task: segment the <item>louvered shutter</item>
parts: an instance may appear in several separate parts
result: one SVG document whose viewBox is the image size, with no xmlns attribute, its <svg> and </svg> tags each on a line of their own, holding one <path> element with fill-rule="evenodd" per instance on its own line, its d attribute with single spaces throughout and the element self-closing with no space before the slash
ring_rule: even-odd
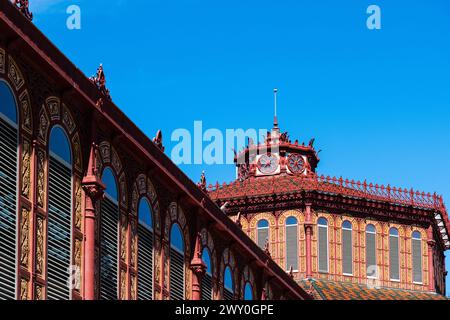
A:
<svg viewBox="0 0 450 320">
<path fill-rule="evenodd" d="M 322 272 L 328 272 L 328 228 L 326 227 L 319 226 L 318 229 L 319 255 L 318 253 L 319 267 L 319 271 Z"/>
<path fill-rule="evenodd" d="M 269 229 L 267 228 L 260 228 L 262 229 L 258 229 L 258 246 L 263 249 L 265 248 L 266 242 L 269 236 Z"/>
<path fill-rule="evenodd" d="M 298 270 L 298 226 L 296 225 L 292 225 L 290 226 L 286 226 L 286 270 L 289 270 L 292 265 L 293 270 Z"/>
<path fill-rule="evenodd" d="M 138 250 L 138 300 L 151 300 L 153 296 L 153 233 L 151 229 L 139 222 L 138 229 L 138 235 L 139 239 Z"/>
<path fill-rule="evenodd" d="M 117 265 L 118 253 L 118 204 L 107 197 L 105 197 L 101 205 L 102 208 L 101 213 L 101 238 L 100 242 L 101 254 L 101 263 L 100 278 L 101 282 L 100 287 L 100 298 L 103 300 L 116 300 L 118 296 L 118 289 L 117 279 L 118 269 Z"/>
<path fill-rule="evenodd" d="M 210 273 L 208 272 L 203 276 L 201 285 L 202 295 L 202 300 L 212 300 L 212 277 Z"/>
<path fill-rule="evenodd" d="M 224 300 L 233 300 L 234 298 L 234 294 L 233 294 L 232 290 L 225 288 L 224 289 L 223 293 L 224 295 Z"/>
<path fill-rule="evenodd" d="M 353 273 L 353 263 L 352 242 L 352 230 L 344 229 L 342 231 L 342 263 L 343 273 L 347 275 L 352 275 Z"/>
<path fill-rule="evenodd" d="M 171 246 L 170 251 L 170 296 L 171 300 L 184 300 L 184 254 L 177 249 Z"/>
<path fill-rule="evenodd" d="M 398 237 L 392 236 L 390 236 L 389 239 L 390 250 L 389 254 L 390 260 L 389 259 L 390 265 L 390 279 L 393 280 L 400 280 L 399 267 L 399 241 Z"/>
<path fill-rule="evenodd" d="M 376 235 L 372 233 L 366 233 L 366 262 L 367 276 L 370 277 L 378 277 L 377 273 L 376 252 Z"/>
<path fill-rule="evenodd" d="M 47 281 L 48 285 L 47 292 L 47 298 L 50 300 L 69 300 L 71 295 L 68 284 L 69 276 L 69 270 L 71 263 L 71 226 L 72 190 L 71 167 L 63 160 L 54 155 L 50 155 L 49 168 L 48 201 L 48 242 Z"/>
<path fill-rule="evenodd" d="M 16 223 L 17 201 L 17 186 L 16 182 L 17 172 L 17 129 L 0 117 L 0 240 L 0 300 L 15 299 L 16 265 Z"/>
<path fill-rule="evenodd" d="M 421 240 L 416 239 L 412 239 L 412 252 L 413 272 L 413 281 L 416 283 L 422 283 L 423 279 L 422 278 L 422 257 Z"/>
</svg>

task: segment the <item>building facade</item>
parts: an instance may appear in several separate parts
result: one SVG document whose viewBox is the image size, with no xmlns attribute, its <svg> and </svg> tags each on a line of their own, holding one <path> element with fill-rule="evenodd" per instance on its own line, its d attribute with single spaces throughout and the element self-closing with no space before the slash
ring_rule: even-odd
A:
<svg viewBox="0 0 450 320">
<path fill-rule="evenodd" d="M 282 269 L 235 224 L 220 209 L 208 196 L 203 186 L 194 184 L 164 153 L 162 134 L 158 133 L 152 142 L 112 103 L 101 66 L 93 78 L 88 79 L 30 22 L 32 16 L 27 7 L 29 2 L 0 0 L 0 299 L 38 300 L 49 299 L 165 300 L 170 299 L 312 299 L 310 295 Z"/>
<path fill-rule="evenodd" d="M 274 127 L 263 143 L 256 145 L 250 140 L 248 146 L 235 157 L 238 175 L 237 180 L 230 184 L 209 186 L 210 197 L 219 205 L 227 204 L 227 214 L 261 247 L 269 251 L 272 258 L 286 271 L 292 273 L 295 279 L 319 299 L 427 299 L 442 298 L 445 293 L 445 250 L 450 248 L 448 233 L 450 225 L 443 199 L 438 195 L 369 183 L 320 175 L 316 171 L 319 158 L 312 139 L 308 144 L 291 141 L 287 133 L 281 133 L 276 117 Z"/>
</svg>

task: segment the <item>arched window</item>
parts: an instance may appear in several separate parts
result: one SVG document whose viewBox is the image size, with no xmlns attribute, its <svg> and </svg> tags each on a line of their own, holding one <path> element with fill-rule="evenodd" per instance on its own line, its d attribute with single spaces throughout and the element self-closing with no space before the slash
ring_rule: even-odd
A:
<svg viewBox="0 0 450 320">
<path fill-rule="evenodd" d="M 209 252 L 208 248 L 205 247 L 202 252 L 202 259 L 206 265 L 206 272 L 202 279 L 201 287 L 202 293 L 202 300 L 212 300 L 213 289 L 212 282 L 212 273 L 211 256 Z"/>
<path fill-rule="evenodd" d="M 342 269 L 344 275 L 353 275 L 353 255 L 352 248 L 353 250 L 352 239 L 352 224 L 348 221 L 344 221 L 342 225 Z"/>
<path fill-rule="evenodd" d="M 65 133 L 60 126 L 56 126 L 51 131 L 50 137 L 49 152 L 48 189 L 48 241 L 47 248 L 48 252 L 47 269 L 47 298 L 50 300 L 67 300 L 71 298 L 71 293 L 67 284 L 67 273 L 71 265 L 71 261 L 72 199 L 72 168 L 71 151 L 69 141 Z"/>
<path fill-rule="evenodd" d="M 178 224 L 174 224 L 172 227 L 170 237 L 170 280 L 170 298 L 173 300 L 184 300 L 185 292 L 185 288 L 184 284 L 185 282 L 184 259 L 184 239 L 180 228 Z"/>
<path fill-rule="evenodd" d="M 244 292 L 244 300 L 250 301 L 254 299 L 253 296 L 253 291 L 252 286 L 248 281 L 245 285 Z"/>
<path fill-rule="evenodd" d="M 366 273 L 368 278 L 376 278 L 378 277 L 376 255 L 376 231 L 375 227 L 371 224 L 366 226 Z"/>
<path fill-rule="evenodd" d="M 223 292 L 224 300 L 233 300 L 234 298 L 234 286 L 233 275 L 230 267 L 228 265 L 225 269 L 224 274 L 224 280 L 223 278 L 224 284 L 224 288 Z"/>
<path fill-rule="evenodd" d="M 294 217 L 288 217 L 286 221 L 286 270 L 288 270 L 292 267 L 294 271 L 298 271 L 298 220 Z"/>
<path fill-rule="evenodd" d="M 106 187 L 105 196 L 101 204 L 100 243 L 100 255 L 101 259 L 100 272 L 100 298 L 106 300 L 114 300 L 118 298 L 118 238 L 119 216 L 118 195 L 118 191 L 115 177 L 111 169 L 108 167 L 103 170 L 102 181 Z"/>
<path fill-rule="evenodd" d="M 413 275 L 413 282 L 416 283 L 420 284 L 423 282 L 422 275 L 422 243 L 421 236 L 420 232 L 416 231 L 412 233 L 412 253 Z"/>
<path fill-rule="evenodd" d="M 328 273 L 329 269 L 328 262 L 328 223 L 326 219 L 324 218 L 319 218 L 318 223 L 318 243 L 319 241 L 318 248 L 318 258 L 319 272 L 321 272 Z"/>
<path fill-rule="evenodd" d="M 389 253 L 390 275 L 390 279 L 394 281 L 399 281 L 400 279 L 400 275 L 399 252 L 399 233 L 397 229 L 395 228 L 391 228 L 389 234 Z"/>
<path fill-rule="evenodd" d="M 146 198 L 142 198 L 139 203 L 138 216 L 139 220 L 138 227 L 138 237 L 139 241 L 138 246 L 138 300 L 151 300 L 153 297 L 153 226 L 152 211 L 149 203 Z"/>
<path fill-rule="evenodd" d="M 16 278 L 16 244 L 17 188 L 17 184 L 18 171 L 17 166 L 18 144 L 17 107 L 14 95 L 9 86 L 4 82 L 0 80 L 0 240 L 0 283 L 2 284 L 0 290 L 0 300 L 15 298 Z"/>
<path fill-rule="evenodd" d="M 269 223 L 268 221 L 263 219 L 264 220 L 260 220 L 257 225 L 257 242 L 259 247 L 263 249 L 264 249 L 267 241 L 268 241 L 269 237 Z"/>
</svg>

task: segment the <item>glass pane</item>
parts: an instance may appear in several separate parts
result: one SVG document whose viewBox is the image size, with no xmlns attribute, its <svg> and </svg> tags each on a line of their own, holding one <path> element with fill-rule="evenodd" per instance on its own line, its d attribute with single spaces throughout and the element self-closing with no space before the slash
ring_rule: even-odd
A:
<svg viewBox="0 0 450 320">
<path fill-rule="evenodd" d="M 50 151 L 57 156 L 63 160 L 68 164 L 72 164 L 71 157 L 71 151 L 69 141 L 66 134 L 62 128 L 57 126 L 52 129 L 50 136 Z"/>
<path fill-rule="evenodd" d="M 184 252 L 184 240 L 182 235 L 181 230 L 178 224 L 174 224 L 172 227 L 171 234 L 171 238 L 170 236 L 171 242 L 171 246 L 177 249 L 182 252 Z"/>
<path fill-rule="evenodd" d="M 296 225 L 297 223 L 297 219 L 294 217 L 289 217 L 286 221 L 286 225 Z"/>
<path fill-rule="evenodd" d="M 260 220 L 258 223 L 258 228 L 268 228 L 269 226 L 269 224 L 267 220 Z"/>
<path fill-rule="evenodd" d="M 225 270 L 224 275 L 224 284 L 225 288 L 229 290 L 230 292 L 234 292 L 233 287 L 233 281 L 231 269 L 228 266 Z"/>
<path fill-rule="evenodd" d="M 245 286 L 244 296 L 244 300 L 250 301 L 248 300 L 253 300 L 253 294 L 251 284 L 247 282 Z"/>
<path fill-rule="evenodd" d="M 142 198 L 139 205 L 139 210 L 138 215 L 139 213 L 139 222 L 143 225 L 150 229 L 154 228 L 153 227 L 152 220 L 152 212 L 149 204 L 147 200 L 148 199 Z"/>
<path fill-rule="evenodd" d="M 17 123 L 17 110 L 15 100 L 12 92 L 8 85 L 4 82 L 0 80 L 0 113 L 10 120 L 15 123 Z"/>
<path fill-rule="evenodd" d="M 325 226 L 327 226 L 327 220 L 324 218 L 319 218 L 318 223 L 318 225 Z"/>
<path fill-rule="evenodd" d="M 105 194 L 109 196 L 111 198 L 117 201 L 118 200 L 118 196 L 116 180 L 112 170 L 108 167 L 104 169 L 104 170 L 102 178 L 102 182 L 104 183 L 106 187 Z"/>
<path fill-rule="evenodd" d="M 202 254 L 202 259 L 205 264 L 206 264 L 207 268 L 206 272 L 211 275 L 212 273 L 211 260 L 209 252 L 210 251 L 206 248 L 204 248 Z"/>
</svg>

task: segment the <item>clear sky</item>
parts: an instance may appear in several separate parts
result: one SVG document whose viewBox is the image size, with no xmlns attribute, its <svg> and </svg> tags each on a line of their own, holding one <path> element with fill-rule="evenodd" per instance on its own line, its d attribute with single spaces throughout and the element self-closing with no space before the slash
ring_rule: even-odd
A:
<svg viewBox="0 0 450 320">
<path fill-rule="evenodd" d="M 315 136 L 317 148 L 322 149 L 318 173 L 370 181 L 443 194 L 450 207 L 450 127 L 450 2 L 446 0 L 371 0 L 247 1 L 177 0 L 118 1 L 30 0 L 37 26 L 88 76 L 94 74 L 99 62 L 104 64 L 108 87 L 115 103 L 151 138 L 162 128 L 168 155 L 174 144 L 170 140 L 171 133 L 178 128 L 193 130 L 193 121 L 202 120 L 204 129 L 271 128 L 273 113 L 273 87 L 279 87 L 279 120 L 282 130 L 289 131 L 291 138 L 307 142 Z M 201 171 L 205 169 L 208 182 L 233 180 L 235 173 L 234 166 L 182 165 L 182 169 L 195 181 L 199 179 Z M 66 7 L 75 3 L 81 7 L 81 30 L 68 30 L 66 26 Z M 370 30 L 366 27 L 367 7 L 374 3 L 381 8 L 381 30 Z"/>
</svg>

